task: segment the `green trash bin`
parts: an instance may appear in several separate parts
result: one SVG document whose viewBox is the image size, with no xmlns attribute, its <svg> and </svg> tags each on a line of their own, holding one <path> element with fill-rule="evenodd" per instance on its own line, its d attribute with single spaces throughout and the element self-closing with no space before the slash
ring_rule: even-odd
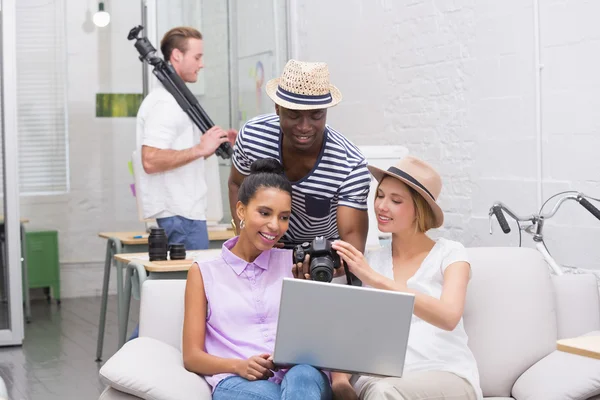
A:
<svg viewBox="0 0 600 400">
<path fill-rule="evenodd" d="M 29 231 L 25 233 L 29 289 L 36 288 L 46 288 L 50 289 L 52 297 L 60 304 L 60 267 L 59 258 L 58 235 L 58 231 Z M 47 299 L 50 300 L 50 294 Z"/>
</svg>

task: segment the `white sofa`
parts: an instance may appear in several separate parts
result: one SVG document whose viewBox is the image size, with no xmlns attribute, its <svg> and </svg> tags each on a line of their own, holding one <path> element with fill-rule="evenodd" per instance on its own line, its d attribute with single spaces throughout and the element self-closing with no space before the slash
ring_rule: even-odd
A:
<svg viewBox="0 0 600 400">
<path fill-rule="evenodd" d="M 539 400 L 600 399 L 600 360 L 556 351 L 556 340 L 593 333 L 600 336 L 600 304 L 595 277 L 590 275 L 567 275 L 559 277 L 550 275 L 542 258 L 535 250 L 520 248 L 470 248 L 469 252 L 472 260 L 473 275 L 469 287 L 464 319 L 470 346 L 478 362 L 482 389 L 485 397 L 495 399 Z M 201 377 L 184 369 L 180 351 L 185 281 L 159 281 L 146 281 L 143 286 L 140 316 L 140 338 L 127 343 L 101 367 L 100 376 L 107 387 L 100 400 L 152 399 L 211 400 L 211 389 Z"/>
<path fill-rule="evenodd" d="M 0 376 L 0 400 L 8 400 L 8 396 L 7 389 L 4 382 L 2 378 Z"/>
</svg>

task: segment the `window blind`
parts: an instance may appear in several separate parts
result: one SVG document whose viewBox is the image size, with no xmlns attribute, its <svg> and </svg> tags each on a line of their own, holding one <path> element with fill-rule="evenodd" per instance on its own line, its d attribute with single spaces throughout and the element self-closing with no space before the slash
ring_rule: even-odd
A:
<svg viewBox="0 0 600 400">
<path fill-rule="evenodd" d="M 21 195 L 37 195 L 65 193 L 69 191 L 68 137 L 67 131 L 66 64 L 65 13 L 64 0 L 18 0 L 16 7 L 16 35 L 19 165 L 19 183 Z"/>
</svg>

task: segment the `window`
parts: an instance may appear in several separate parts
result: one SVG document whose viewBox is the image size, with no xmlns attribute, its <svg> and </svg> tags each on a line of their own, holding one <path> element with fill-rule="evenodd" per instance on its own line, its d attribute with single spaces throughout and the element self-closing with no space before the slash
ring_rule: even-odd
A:
<svg viewBox="0 0 600 400">
<path fill-rule="evenodd" d="M 69 191 L 66 79 L 65 11 L 64 0 L 18 0 L 16 6 L 16 36 L 19 164 L 19 182 L 21 195 L 40 195 L 65 193 Z"/>
</svg>

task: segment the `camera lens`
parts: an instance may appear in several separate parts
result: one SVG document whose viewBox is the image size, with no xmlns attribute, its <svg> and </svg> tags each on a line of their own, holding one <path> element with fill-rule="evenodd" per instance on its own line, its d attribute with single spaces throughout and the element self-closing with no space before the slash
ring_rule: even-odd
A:
<svg viewBox="0 0 600 400">
<path fill-rule="evenodd" d="M 152 228 L 150 234 L 148 238 L 149 258 L 150 261 L 158 261 L 167 260 L 167 244 L 168 242 L 166 234 L 163 228 Z"/>
<path fill-rule="evenodd" d="M 175 243 L 170 245 L 169 250 L 170 259 L 173 260 L 183 260 L 186 258 L 186 254 L 185 245 L 181 243 L 177 243 L 176 245 Z"/>
<path fill-rule="evenodd" d="M 333 278 L 333 273 L 334 269 L 333 264 L 333 260 L 329 257 L 326 256 L 322 257 L 316 257 L 311 260 L 310 267 L 310 275 L 312 280 L 323 282 L 331 282 Z"/>
</svg>

